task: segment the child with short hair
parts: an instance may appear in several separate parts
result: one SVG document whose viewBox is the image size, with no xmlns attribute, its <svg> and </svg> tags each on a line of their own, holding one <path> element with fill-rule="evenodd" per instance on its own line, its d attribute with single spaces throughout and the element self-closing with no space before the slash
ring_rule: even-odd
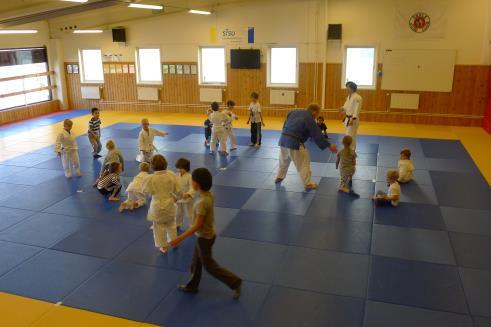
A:
<svg viewBox="0 0 491 327">
<path fill-rule="evenodd" d="M 247 124 L 251 123 L 251 142 L 249 146 L 259 147 L 261 144 L 262 135 L 261 131 L 261 127 L 265 126 L 261 111 L 261 106 L 258 100 L 260 95 L 256 92 L 252 92 L 250 98 L 251 98 L 251 102 L 249 106 L 249 116 Z"/>
<path fill-rule="evenodd" d="M 117 211 L 122 212 L 126 209 L 131 211 L 135 209 L 139 208 L 145 205 L 146 201 L 146 195 L 143 190 L 146 181 L 149 176 L 150 166 L 147 162 L 142 162 L 139 166 L 140 173 L 135 176 L 131 183 L 127 186 L 126 192 L 128 196 L 126 201 L 122 202 Z"/>
<path fill-rule="evenodd" d="M 100 153 L 102 149 L 102 145 L 100 140 L 101 136 L 100 128 L 101 124 L 100 116 L 100 112 L 98 108 L 94 107 L 91 111 L 92 116 L 88 124 L 88 134 L 89 141 L 92 146 L 93 150 L 93 158 L 96 159 L 101 157 Z"/>
<path fill-rule="evenodd" d="M 226 104 L 228 106 L 227 107 L 223 112 L 229 116 L 231 120 L 230 121 L 225 127 L 227 132 L 227 135 L 230 140 L 231 145 L 230 146 L 230 150 L 232 151 L 237 149 L 237 144 L 232 122 L 238 119 L 237 115 L 233 112 L 235 106 L 235 102 L 232 100 L 228 100 Z"/>
<path fill-rule="evenodd" d="M 337 153 L 336 168 L 340 170 L 340 174 L 339 191 L 346 193 L 352 193 L 354 194 L 350 187 L 353 176 L 355 172 L 356 166 L 356 158 L 357 156 L 355 152 L 351 147 L 352 141 L 352 137 L 347 135 L 342 138 L 343 149 Z"/>
<path fill-rule="evenodd" d="M 120 179 L 121 167 L 120 163 L 116 162 L 109 163 L 109 168 L 99 180 L 97 184 L 97 188 L 100 193 L 104 195 L 109 195 L 109 201 L 119 201 L 119 196 L 122 186 Z"/>
<path fill-rule="evenodd" d="M 327 137 L 328 137 L 327 132 L 327 127 L 324 121 L 324 117 L 322 116 L 318 116 L 317 120 L 317 124 L 321 130 L 324 136 Z"/>
<path fill-rule="evenodd" d="M 182 234 L 173 240 L 170 245 L 177 247 L 182 241 L 194 233 L 197 236 L 194 249 L 193 260 L 191 266 L 191 278 L 187 284 L 178 286 L 180 291 L 192 293 L 197 293 L 201 279 L 202 265 L 208 273 L 225 284 L 234 291 L 233 296 L 236 300 L 240 297 L 242 280 L 234 274 L 219 265 L 212 256 L 212 248 L 216 238 L 216 229 L 214 221 L 214 197 L 210 190 L 212 186 L 212 174 L 205 168 L 197 168 L 192 173 L 192 181 L 193 189 L 199 193 L 199 198 L 195 203 L 193 207 L 193 213 L 192 226 Z"/>
<path fill-rule="evenodd" d="M 181 188 L 182 196 L 180 197 L 175 194 L 177 207 L 176 214 L 176 225 L 178 230 L 183 226 L 184 218 L 186 216 L 190 223 L 192 212 L 192 205 L 193 207 L 192 199 L 194 196 L 195 192 L 192 186 L 192 180 L 190 172 L 190 161 L 184 158 L 177 159 L 175 166 L 177 171 L 176 176 Z"/>
<path fill-rule="evenodd" d="M 157 247 L 163 254 L 167 254 L 168 250 L 168 240 L 174 240 L 177 234 L 175 216 L 176 218 L 176 208 L 174 195 L 181 196 L 181 189 L 175 174 L 167 169 L 167 162 L 164 156 L 158 154 L 152 157 L 152 166 L 154 173 L 147 178 L 144 189 L 144 193 L 150 194 L 152 198 L 146 219 L 152 222 L 155 247 Z"/>
<path fill-rule="evenodd" d="M 411 157 L 411 153 L 410 149 L 406 148 L 405 148 L 401 150 L 400 155 L 400 159 L 398 162 L 399 173 L 399 177 L 398 181 L 401 183 L 407 183 L 411 181 L 412 179 L 415 168 L 410 158 Z"/>
<path fill-rule="evenodd" d="M 209 117 L 212 124 L 212 131 L 210 147 L 210 153 L 213 154 L 215 153 L 217 146 L 217 141 L 219 141 L 220 150 L 220 154 L 224 155 L 228 155 L 226 149 L 227 137 L 227 133 L 225 127 L 232 120 L 229 116 L 219 110 L 219 104 L 216 102 L 212 102 L 211 105 L 212 112 Z"/>
<path fill-rule="evenodd" d="M 168 135 L 168 133 L 154 128 L 151 128 L 148 119 L 144 118 L 141 122 L 142 129 L 139 134 L 138 140 L 139 148 L 139 154 L 136 160 L 140 162 L 144 162 L 151 163 L 152 157 L 156 148 L 153 143 L 155 136 L 163 137 Z"/>
<path fill-rule="evenodd" d="M 106 143 L 106 148 L 108 151 L 104 159 L 102 166 L 101 165 L 100 177 L 102 176 L 104 172 L 108 167 L 110 163 L 114 162 L 118 162 L 121 166 L 121 171 L 124 172 L 124 158 L 121 152 L 116 146 L 115 142 L 112 140 L 108 140 Z"/>
<path fill-rule="evenodd" d="M 204 122 L 204 130 L 205 142 L 205 146 L 208 147 L 210 146 L 210 141 L 212 133 L 212 124 L 209 118 L 209 116 L 212 112 L 212 111 L 209 107 L 207 110 L 207 118 Z"/>
<path fill-rule="evenodd" d="M 66 178 L 72 178 L 73 173 L 77 176 L 82 176 L 80 169 L 80 162 L 78 152 L 78 147 L 77 142 L 75 136 L 71 132 L 73 126 L 73 122 L 69 119 L 65 119 L 63 123 L 63 130 L 57 137 L 55 145 L 55 151 L 59 157 L 61 157 L 64 170 Z"/>
<path fill-rule="evenodd" d="M 399 174 L 397 170 L 388 170 L 386 173 L 386 179 L 388 186 L 388 192 L 386 193 L 379 191 L 377 193 L 373 198 L 376 206 L 389 206 L 389 205 L 394 207 L 398 205 L 400 198 L 401 194 L 401 190 L 400 186 L 398 182 Z"/>
</svg>

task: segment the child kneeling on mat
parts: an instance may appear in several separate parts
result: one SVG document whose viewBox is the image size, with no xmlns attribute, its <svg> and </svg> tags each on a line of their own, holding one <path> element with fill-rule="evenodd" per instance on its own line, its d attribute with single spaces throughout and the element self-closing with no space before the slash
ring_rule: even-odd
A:
<svg viewBox="0 0 491 327">
<path fill-rule="evenodd" d="M 119 212 L 123 212 L 126 208 L 131 211 L 135 209 L 139 208 L 145 205 L 146 201 L 146 195 L 143 190 L 147 179 L 150 175 L 149 174 L 150 166 L 147 162 L 143 162 L 139 164 L 140 173 L 135 176 L 131 183 L 128 186 L 126 192 L 128 196 L 126 201 L 122 202 L 118 210 Z"/>
<path fill-rule="evenodd" d="M 386 174 L 386 178 L 388 186 L 388 192 L 386 193 L 379 191 L 377 193 L 373 198 L 376 206 L 391 206 L 396 207 L 400 201 L 401 190 L 400 186 L 398 182 L 399 174 L 397 170 L 389 170 Z"/>
<path fill-rule="evenodd" d="M 109 198 L 110 201 L 119 201 L 119 194 L 121 190 L 122 186 L 120 179 L 121 167 L 120 163 L 116 162 L 109 163 L 109 168 L 105 172 L 103 176 L 98 180 L 97 184 L 97 188 L 100 193 L 104 195 L 110 195 Z"/>
</svg>

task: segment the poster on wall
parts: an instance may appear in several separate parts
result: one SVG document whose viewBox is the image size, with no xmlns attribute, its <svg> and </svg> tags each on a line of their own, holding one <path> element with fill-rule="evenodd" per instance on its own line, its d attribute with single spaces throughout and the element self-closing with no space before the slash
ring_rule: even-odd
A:
<svg viewBox="0 0 491 327">
<path fill-rule="evenodd" d="M 124 74 L 128 74 L 129 70 L 128 66 L 129 65 L 126 64 L 122 65 L 122 69 Z"/>
<path fill-rule="evenodd" d="M 196 75 L 197 73 L 197 67 L 196 65 L 192 65 L 190 66 L 191 72 L 192 75 Z"/>
<path fill-rule="evenodd" d="M 169 65 L 169 74 L 176 74 L 176 65 Z"/>
<path fill-rule="evenodd" d="M 135 74 L 135 65 L 133 64 L 129 64 L 129 73 L 131 74 Z"/>
<path fill-rule="evenodd" d="M 69 64 L 66 66 L 67 72 L 68 74 L 72 74 L 73 72 L 73 68 L 71 64 Z"/>
<path fill-rule="evenodd" d="M 169 74 L 169 65 L 165 64 L 162 65 L 163 74 Z"/>
<path fill-rule="evenodd" d="M 183 74 L 189 75 L 190 73 L 190 65 L 183 65 Z"/>
<path fill-rule="evenodd" d="M 72 65 L 72 69 L 74 74 L 79 74 L 79 68 L 78 64 L 74 64 L 76 65 Z"/>
<path fill-rule="evenodd" d="M 113 64 L 111 64 L 110 67 L 110 72 L 111 74 L 115 74 L 116 72 L 116 66 Z"/>
<path fill-rule="evenodd" d="M 118 74 L 122 74 L 123 72 L 123 70 L 122 65 L 118 64 L 116 66 L 116 73 Z"/>
<path fill-rule="evenodd" d="M 183 73 L 183 65 L 176 65 L 176 73 L 180 75 L 184 74 Z"/>
</svg>

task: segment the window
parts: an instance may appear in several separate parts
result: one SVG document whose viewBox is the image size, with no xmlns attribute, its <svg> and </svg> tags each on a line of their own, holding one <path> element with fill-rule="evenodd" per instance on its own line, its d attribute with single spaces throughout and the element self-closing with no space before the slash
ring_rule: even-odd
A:
<svg viewBox="0 0 491 327">
<path fill-rule="evenodd" d="M 102 59 L 102 54 L 100 49 L 80 49 L 79 53 L 80 73 L 81 83 L 104 83 L 104 77 Z"/>
<path fill-rule="evenodd" d="M 0 110 L 7 109 L 39 102 L 52 100 L 49 72 L 47 60 L 47 53 L 45 48 L 27 48 L 25 49 L 0 49 Z"/>
<path fill-rule="evenodd" d="M 362 88 L 376 88 L 376 49 L 373 47 L 345 47 L 344 67 L 343 72 L 342 87 L 345 87 L 345 83 L 348 81 L 352 81 Z"/>
<path fill-rule="evenodd" d="M 136 50 L 137 80 L 137 84 L 151 84 L 158 85 L 162 84 L 162 69 L 160 52 L 160 48 L 139 48 Z"/>
<path fill-rule="evenodd" d="M 225 48 L 221 47 L 199 47 L 199 76 L 200 84 L 218 84 L 222 85 L 226 84 L 226 69 L 225 52 Z"/>
<path fill-rule="evenodd" d="M 270 47 L 268 54 L 268 86 L 297 87 L 298 85 L 298 59 L 297 48 L 293 47 Z"/>
</svg>

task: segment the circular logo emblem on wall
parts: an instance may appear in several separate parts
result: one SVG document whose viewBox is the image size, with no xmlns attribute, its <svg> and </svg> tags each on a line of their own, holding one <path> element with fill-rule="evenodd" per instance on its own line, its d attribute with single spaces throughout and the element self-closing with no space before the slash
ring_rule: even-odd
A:
<svg viewBox="0 0 491 327">
<path fill-rule="evenodd" d="M 423 33 L 429 29 L 431 22 L 430 17 L 429 15 L 423 12 L 417 12 L 410 17 L 409 22 L 409 26 L 413 32 L 419 33 Z"/>
</svg>

